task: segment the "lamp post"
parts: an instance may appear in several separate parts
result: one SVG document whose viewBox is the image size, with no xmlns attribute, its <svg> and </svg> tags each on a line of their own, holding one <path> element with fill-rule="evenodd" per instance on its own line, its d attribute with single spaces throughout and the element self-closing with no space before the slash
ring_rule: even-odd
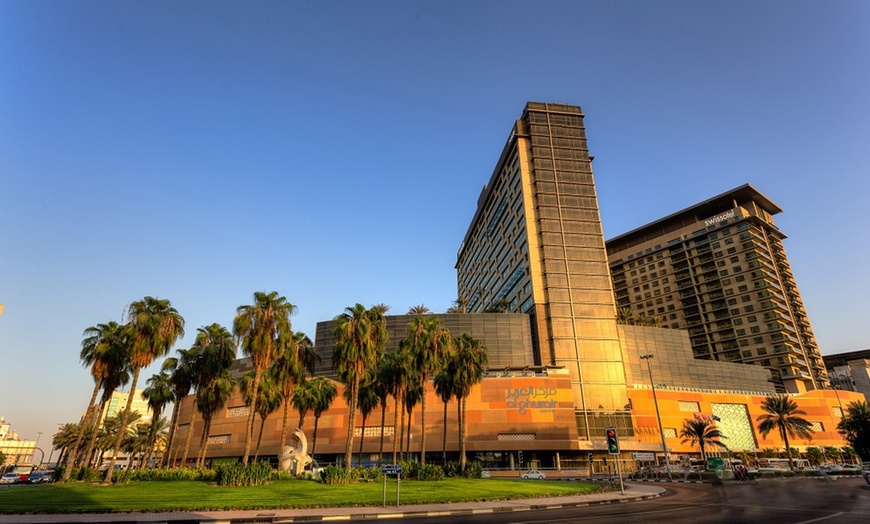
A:
<svg viewBox="0 0 870 524">
<path fill-rule="evenodd" d="M 653 397 L 657 421 L 660 432 L 663 451 L 666 463 L 666 469 L 669 480 L 672 480 L 668 449 L 667 446 L 658 404 L 656 390 L 651 371 L 650 359 L 654 358 L 654 354 L 645 354 L 640 356 L 642 360 L 646 361 Z"/>
</svg>

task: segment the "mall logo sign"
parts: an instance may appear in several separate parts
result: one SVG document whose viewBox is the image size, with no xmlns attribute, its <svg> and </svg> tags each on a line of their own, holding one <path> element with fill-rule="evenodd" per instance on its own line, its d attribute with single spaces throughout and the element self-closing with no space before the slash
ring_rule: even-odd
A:
<svg viewBox="0 0 870 524">
<path fill-rule="evenodd" d="M 521 416 L 526 414 L 529 409 L 535 409 L 543 411 L 550 411 L 555 407 L 557 391 L 555 388 L 536 388 L 531 386 L 523 388 L 509 388 L 506 393 L 506 408 L 516 408 Z"/>
</svg>

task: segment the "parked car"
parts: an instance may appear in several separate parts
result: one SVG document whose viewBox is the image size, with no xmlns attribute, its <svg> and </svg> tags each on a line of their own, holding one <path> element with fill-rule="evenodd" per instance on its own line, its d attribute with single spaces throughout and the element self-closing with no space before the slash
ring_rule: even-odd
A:
<svg viewBox="0 0 870 524">
<path fill-rule="evenodd" d="M 19 474 L 14 472 L 9 472 L 4 474 L 0 480 L 0 484 L 13 484 L 19 482 Z"/>
<path fill-rule="evenodd" d="M 543 472 L 536 470 L 530 470 L 522 475 L 522 479 L 536 479 L 541 480 L 546 478 L 546 476 Z"/>
<path fill-rule="evenodd" d="M 860 472 L 861 470 L 862 469 L 860 465 L 852 464 L 841 464 L 840 467 L 842 472 Z"/>
<path fill-rule="evenodd" d="M 870 469 L 865 469 L 863 470 L 862 471 L 862 475 L 865 481 L 869 486 L 870 484 Z"/>
<path fill-rule="evenodd" d="M 842 472 L 842 467 L 839 465 L 823 465 L 818 468 L 824 473 L 829 474 L 836 474 Z"/>
<path fill-rule="evenodd" d="M 481 478 L 491 478 L 491 473 L 488 471 L 481 471 Z"/>
<path fill-rule="evenodd" d="M 45 483 L 50 481 L 51 477 L 51 472 L 47 471 L 34 471 L 29 475 L 28 483 L 32 484 Z"/>
</svg>

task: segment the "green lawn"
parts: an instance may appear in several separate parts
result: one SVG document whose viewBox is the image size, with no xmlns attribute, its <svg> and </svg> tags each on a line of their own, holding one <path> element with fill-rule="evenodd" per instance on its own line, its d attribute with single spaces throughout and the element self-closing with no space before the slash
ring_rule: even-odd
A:
<svg viewBox="0 0 870 524">
<path fill-rule="evenodd" d="M 182 510 L 194 511 L 236 509 L 301 508 L 332 506 L 377 506 L 383 503 L 383 482 L 370 482 L 351 485 L 331 486 L 303 480 L 289 480 L 256 487 L 221 487 L 193 481 L 153 482 L 132 482 L 126 485 L 103 486 L 78 483 L 35 485 L 18 485 L 0 488 L 0 513 L 148 512 Z M 434 482 L 402 481 L 399 502 L 406 504 L 495 500 L 591 493 L 599 488 L 595 485 L 571 482 L 527 481 L 512 479 L 448 479 Z M 387 482 L 387 504 L 395 504 L 396 491 L 395 478 Z"/>
</svg>

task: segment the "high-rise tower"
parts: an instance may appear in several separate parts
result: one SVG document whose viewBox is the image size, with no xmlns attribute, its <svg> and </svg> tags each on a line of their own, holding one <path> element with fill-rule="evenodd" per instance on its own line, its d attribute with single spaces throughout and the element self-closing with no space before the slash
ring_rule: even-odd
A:
<svg viewBox="0 0 870 524">
<path fill-rule="evenodd" d="M 622 435 L 632 434 L 623 366 L 616 326 L 615 308 L 597 198 L 580 107 L 569 105 L 529 102 L 516 122 L 491 177 L 478 199 L 477 209 L 460 248 L 457 263 L 459 296 L 467 301 L 467 311 L 505 310 L 530 314 L 535 354 L 541 365 L 564 366 L 570 373 L 574 391 L 579 438 L 599 437 L 607 426 L 623 427 Z"/>
<path fill-rule="evenodd" d="M 688 330 L 695 358 L 757 364 L 769 369 L 778 390 L 796 393 L 829 386 L 828 377 L 782 243 L 785 236 L 774 223 L 773 216 L 782 210 L 752 186 L 747 184 L 609 240 L 607 246 L 618 307 L 638 315 L 659 318 L 663 326 Z"/>
</svg>

